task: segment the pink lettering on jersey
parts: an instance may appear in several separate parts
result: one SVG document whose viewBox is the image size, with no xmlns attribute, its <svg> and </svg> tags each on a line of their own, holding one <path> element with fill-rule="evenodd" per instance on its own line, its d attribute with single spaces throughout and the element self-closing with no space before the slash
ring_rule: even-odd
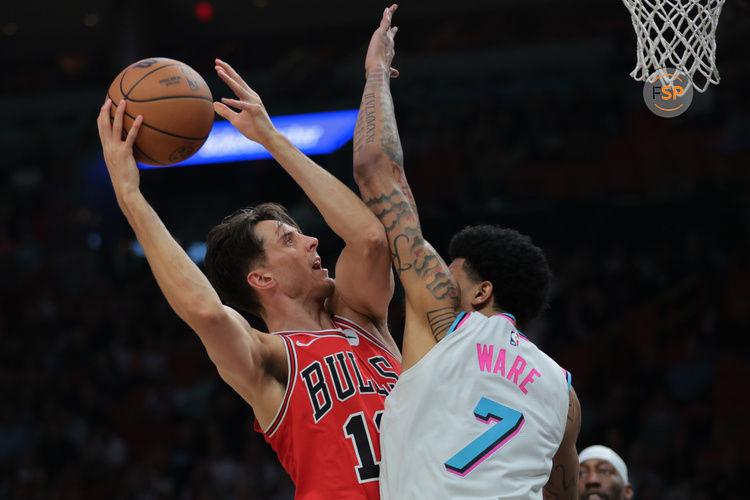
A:
<svg viewBox="0 0 750 500">
<path fill-rule="evenodd" d="M 505 371 L 506 349 L 499 349 L 498 356 L 492 373 L 496 373 L 500 372 L 501 376 L 505 376 Z"/>
<path fill-rule="evenodd" d="M 513 379 L 513 383 L 517 385 L 519 377 L 525 369 L 526 363 L 525 359 L 519 355 L 515 359 L 511 368 L 508 373 L 507 378 L 509 380 Z"/>
<path fill-rule="evenodd" d="M 492 345 L 481 344 L 477 343 L 477 348 L 478 360 L 480 371 L 485 371 L 490 372 L 492 362 L 494 346 Z"/>
<path fill-rule="evenodd" d="M 529 391 L 525 388 L 526 384 L 531 383 L 534 381 L 534 376 L 539 376 L 541 375 L 536 369 L 532 368 L 528 375 L 525 378 L 518 387 L 525 394 L 529 393 L 527 392 Z"/>
</svg>

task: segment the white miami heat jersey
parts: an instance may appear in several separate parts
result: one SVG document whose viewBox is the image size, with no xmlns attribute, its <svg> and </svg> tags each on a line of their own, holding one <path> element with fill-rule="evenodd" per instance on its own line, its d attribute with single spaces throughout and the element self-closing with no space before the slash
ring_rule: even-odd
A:
<svg viewBox="0 0 750 500">
<path fill-rule="evenodd" d="M 461 313 L 445 338 L 434 347 L 416 364 L 403 373 L 386 400 L 381 427 L 381 497 L 386 500 L 431 499 L 540 499 L 551 470 L 553 457 L 561 443 L 566 425 L 569 401 L 570 374 L 517 331 L 512 320 L 506 314 L 487 317 L 479 313 Z"/>
</svg>

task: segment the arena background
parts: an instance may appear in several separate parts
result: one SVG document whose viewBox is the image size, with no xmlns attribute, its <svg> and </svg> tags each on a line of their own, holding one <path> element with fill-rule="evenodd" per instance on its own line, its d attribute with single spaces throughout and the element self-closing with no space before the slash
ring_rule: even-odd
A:
<svg viewBox="0 0 750 500">
<path fill-rule="evenodd" d="M 608 444 L 625 458 L 638 499 L 745 498 L 741 477 L 750 462 L 749 363 L 745 340 L 750 319 L 750 203 L 749 10 L 741 0 L 728 0 L 718 28 L 718 59 L 722 83 L 695 97 L 689 111 L 677 119 L 659 119 L 644 108 L 640 84 L 628 76 L 635 63 L 635 37 L 626 8 L 618 1 L 403 1 L 394 19 L 399 28 L 395 63 L 402 75 L 392 86 L 408 172 L 428 239 L 444 253 L 450 235 L 469 223 L 499 223 L 527 232 L 548 253 L 555 275 L 550 309 L 525 332 L 572 373 L 584 412 L 578 449 L 594 443 Z M 193 1 L 11 1 L 0 14 L 2 68 L 0 110 L 0 499 L 289 499 L 294 490 L 271 450 L 251 428 L 252 410 L 220 380 L 196 336 L 169 310 L 119 211 L 101 159 L 95 119 L 109 83 L 123 67 L 143 57 L 166 56 L 189 63 L 207 79 L 216 99 L 230 92 L 213 74 L 213 57 L 231 62 L 262 97 L 271 115 L 356 108 L 362 92 L 365 48 L 385 4 L 369 0 L 316 2 L 214 0 L 212 20 L 197 21 Z M 319 236 L 323 262 L 330 266 L 342 245 L 290 179 L 273 160 L 142 171 L 142 191 L 185 247 L 203 242 L 209 228 L 236 207 L 267 200 L 286 204 L 308 234 Z M 336 153 L 314 159 L 351 185 L 351 142 Z M 400 342 L 403 294 L 399 289 L 392 303 L 390 325 Z"/>
</svg>

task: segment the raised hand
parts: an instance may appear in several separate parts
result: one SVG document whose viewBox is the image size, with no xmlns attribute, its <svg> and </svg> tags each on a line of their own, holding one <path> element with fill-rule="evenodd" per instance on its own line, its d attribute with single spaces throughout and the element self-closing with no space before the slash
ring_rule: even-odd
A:
<svg viewBox="0 0 750 500">
<path fill-rule="evenodd" d="M 126 107 L 126 99 L 121 100 L 115 114 L 114 120 L 110 120 L 110 109 L 112 105 L 111 99 L 107 99 L 101 108 L 97 121 L 98 129 L 107 168 L 118 200 L 127 194 L 138 190 L 140 177 L 138 168 L 133 155 L 133 146 L 143 119 L 141 114 L 135 119 L 125 139 L 122 138 L 123 130 L 123 118 Z"/>
<path fill-rule="evenodd" d="M 394 41 L 398 28 L 391 26 L 392 16 L 398 7 L 397 3 L 385 9 L 379 26 L 374 33 L 369 44 L 365 62 L 365 66 L 366 74 L 375 69 L 383 69 L 388 71 L 391 78 L 397 78 L 400 72 L 391 66 L 392 61 L 395 54 Z"/>
<path fill-rule="evenodd" d="M 248 84 L 243 80 L 229 64 L 217 58 L 215 69 L 220 77 L 234 92 L 238 99 L 221 98 L 221 102 L 214 102 L 214 110 L 221 116 L 226 119 L 245 136 L 251 140 L 263 144 L 275 130 L 273 125 L 258 94 L 250 88 Z M 239 113 L 229 107 L 229 106 L 239 109 Z"/>
</svg>

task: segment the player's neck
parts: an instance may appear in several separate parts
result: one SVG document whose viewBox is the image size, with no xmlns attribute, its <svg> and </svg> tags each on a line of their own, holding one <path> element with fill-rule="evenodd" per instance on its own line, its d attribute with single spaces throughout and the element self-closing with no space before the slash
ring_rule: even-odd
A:
<svg viewBox="0 0 750 500">
<path fill-rule="evenodd" d="M 270 332 L 285 331 L 316 331 L 334 328 L 333 324 L 327 311 L 324 306 L 324 300 L 317 300 L 301 301 L 290 299 L 264 305 L 265 311 L 263 318 Z"/>
<path fill-rule="evenodd" d="M 474 311 L 478 312 L 488 317 L 490 317 L 498 315 L 502 315 L 508 317 L 515 325 L 516 323 L 515 316 L 508 312 L 502 309 L 488 305 L 484 307 Z"/>
</svg>

